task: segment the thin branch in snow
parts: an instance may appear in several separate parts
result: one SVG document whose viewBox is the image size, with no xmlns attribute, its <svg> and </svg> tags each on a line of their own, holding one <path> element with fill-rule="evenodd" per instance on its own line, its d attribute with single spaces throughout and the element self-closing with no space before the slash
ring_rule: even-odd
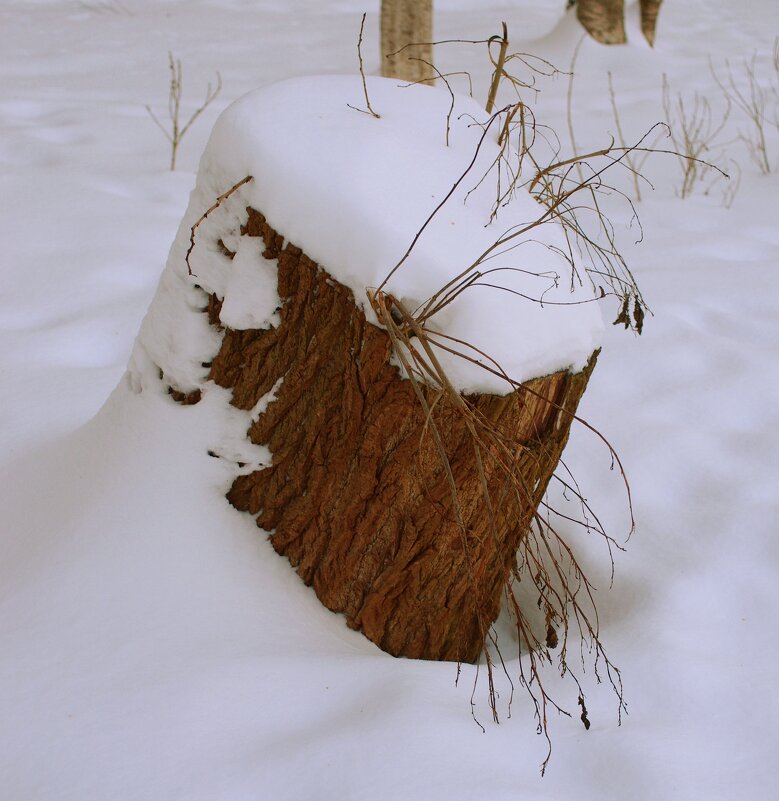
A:
<svg viewBox="0 0 779 801">
<path fill-rule="evenodd" d="M 367 112 L 366 111 L 347 104 L 349 108 L 363 113 L 368 113 L 377 119 L 381 116 L 374 111 L 371 105 L 368 93 L 367 84 L 365 75 L 361 50 L 365 22 L 367 14 L 365 12 L 362 17 L 357 47 L 359 67 L 365 99 L 367 107 Z"/>
<path fill-rule="evenodd" d="M 490 38 L 488 46 L 494 41 L 500 43 L 499 53 L 498 58 L 494 65 L 494 70 L 491 84 L 485 109 L 488 114 L 492 113 L 495 103 L 499 86 L 503 77 L 507 51 L 509 44 L 506 22 L 502 22 L 502 36 L 494 36 Z"/>
<path fill-rule="evenodd" d="M 741 111 L 747 122 L 747 128 L 739 132 L 739 139 L 744 143 L 751 158 L 763 174 L 767 175 L 772 171 L 772 167 L 767 145 L 766 128 L 769 123 L 767 108 L 767 90 L 760 81 L 756 69 L 757 51 L 742 62 L 743 78 L 741 82 L 737 81 L 728 58 L 724 60 L 725 77 L 721 78 L 714 65 L 713 61 L 709 59 L 710 72 L 726 99 Z"/>
<path fill-rule="evenodd" d="M 702 156 L 717 146 L 717 139 L 723 130 L 730 116 L 732 105 L 730 98 L 725 94 L 727 105 L 720 119 L 716 120 L 709 101 L 695 92 L 691 102 L 678 93 L 673 99 L 667 76 L 664 73 L 662 85 L 662 102 L 669 134 L 675 150 L 679 153 L 678 159 L 682 174 L 682 181 L 677 193 L 682 198 L 689 197 L 698 183 L 706 180 L 712 165 L 700 160 Z"/>
<path fill-rule="evenodd" d="M 200 224 L 205 221 L 208 216 L 233 194 L 244 185 L 253 180 L 253 176 L 248 175 L 244 178 L 218 197 L 215 202 L 211 205 L 191 227 L 190 238 L 190 244 L 185 256 L 185 262 L 187 266 L 189 275 L 193 275 L 189 259 L 195 245 L 195 233 Z"/>
<path fill-rule="evenodd" d="M 192 114 L 187 122 L 182 125 L 180 117 L 183 81 L 182 80 L 182 68 L 180 60 L 174 59 L 172 53 L 168 52 L 170 78 L 169 83 L 168 114 L 170 121 L 170 130 L 163 124 L 148 104 L 145 107 L 147 112 L 169 142 L 171 146 L 170 171 L 175 171 L 178 147 L 182 139 L 193 123 L 218 95 L 222 87 L 221 74 L 217 71 L 217 84 L 215 89 L 208 83 L 204 101 Z"/>
<path fill-rule="evenodd" d="M 451 98 L 450 105 L 446 118 L 446 128 L 445 141 L 447 148 L 449 145 L 449 138 L 451 127 L 451 118 L 455 105 L 455 96 L 447 77 L 432 63 L 420 58 L 409 58 L 410 61 L 420 61 L 432 69 L 436 75 L 436 79 L 440 78 L 446 86 Z M 429 81 L 425 81 L 427 84 Z"/>
</svg>

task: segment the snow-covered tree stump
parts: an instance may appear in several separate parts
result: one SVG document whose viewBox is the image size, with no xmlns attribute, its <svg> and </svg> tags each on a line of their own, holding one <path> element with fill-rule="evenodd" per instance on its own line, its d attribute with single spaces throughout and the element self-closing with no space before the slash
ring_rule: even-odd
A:
<svg viewBox="0 0 779 801">
<path fill-rule="evenodd" d="M 433 409 L 456 483 L 468 537 L 455 519 L 443 461 L 426 430 L 426 418 L 410 384 L 391 361 L 392 344 L 386 331 L 367 322 L 352 293 L 274 231 L 259 212 L 249 209 L 242 235 L 262 238 L 264 258 L 278 263 L 278 292 L 282 301 L 280 326 L 259 330 L 225 330 L 221 347 L 212 364 L 209 379 L 233 391 L 233 405 L 248 410 L 281 382 L 274 399 L 247 433 L 254 443 L 267 445 L 273 455 L 273 465 L 236 479 L 227 497 L 235 507 L 257 516 L 257 524 L 269 532 L 274 549 L 287 557 L 325 606 L 346 616 L 347 623 L 393 655 L 469 662 L 479 658 L 487 630 L 499 613 L 502 592 L 516 559 L 517 549 L 531 522 L 568 437 L 571 417 L 586 385 L 594 361 L 580 374 L 561 372 L 535 380 L 508 396 L 483 395 L 470 398 L 480 413 L 513 439 L 523 451 L 516 464 L 525 493 L 504 493 L 494 528 L 483 502 L 481 484 L 465 422 L 443 398 Z M 492 497 L 500 498 L 506 476 L 487 464 L 487 479 Z M 219 326 L 220 301 L 213 295 L 208 312 L 213 325 Z"/>
<path fill-rule="evenodd" d="M 531 581 L 543 582 L 545 551 L 528 535 L 594 363 L 603 325 L 598 305 L 607 292 L 579 263 L 556 214 L 522 186 L 497 210 L 495 168 L 505 158 L 498 135 L 505 126 L 468 97 L 457 96 L 453 112 L 449 91 L 376 78 L 325 76 L 290 80 L 249 94 L 221 114 L 200 164 L 198 181 L 131 359 L 128 379 L 137 392 L 167 390 L 179 404 L 207 403 L 224 425 L 210 452 L 232 466 L 229 502 L 252 516 L 326 606 L 391 654 L 422 658 L 476 661 L 517 566 L 517 549 L 524 553 Z M 565 618 L 568 595 L 550 589 L 543 609 L 548 625 Z M 380 116 L 359 112 L 361 92 Z"/>
</svg>

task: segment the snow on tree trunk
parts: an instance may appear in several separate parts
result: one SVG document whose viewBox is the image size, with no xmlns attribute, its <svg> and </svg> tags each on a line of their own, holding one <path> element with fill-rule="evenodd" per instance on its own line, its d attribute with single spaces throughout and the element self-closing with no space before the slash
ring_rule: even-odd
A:
<svg viewBox="0 0 779 801">
<path fill-rule="evenodd" d="M 525 493 L 504 493 L 505 475 L 489 464 L 484 468 L 491 495 L 501 499 L 493 526 L 486 511 L 472 445 L 463 419 L 441 398 L 432 412 L 444 440 L 466 525 L 467 537 L 455 520 L 443 462 L 430 437 L 425 417 L 411 384 L 392 362 L 392 344 L 386 331 L 367 322 L 352 293 L 269 226 L 262 214 L 250 209 L 241 235 L 262 238 L 263 258 L 277 262 L 281 323 L 262 330 L 224 330 L 221 348 L 212 364 L 209 379 L 233 391 L 233 405 L 249 411 L 276 386 L 275 397 L 247 432 L 252 442 L 269 446 L 273 465 L 236 479 L 227 497 L 235 507 L 256 516 L 258 525 L 269 532 L 274 549 L 287 557 L 325 606 L 346 616 L 347 622 L 389 653 L 400 656 L 473 662 L 480 654 L 488 627 L 498 615 L 504 588 L 524 537 L 568 437 L 571 417 L 586 386 L 595 359 L 578 375 L 563 371 L 529 382 L 514 394 L 470 396 L 479 412 L 518 442 L 518 467 Z M 212 324 L 220 328 L 221 301 L 214 294 L 207 310 Z"/>
<path fill-rule="evenodd" d="M 435 74 L 429 65 L 433 63 L 432 45 L 433 17 L 432 0 L 382 0 L 381 9 L 381 74 L 385 77 L 391 77 L 410 82 L 429 80 Z M 406 47 L 412 43 L 415 47 Z"/>
<path fill-rule="evenodd" d="M 616 44 L 622 44 L 627 41 L 624 23 L 624 0 L 577 0 L 577 17 L 589 34 L 599 42 L 609 45 Z"/>
</svg>

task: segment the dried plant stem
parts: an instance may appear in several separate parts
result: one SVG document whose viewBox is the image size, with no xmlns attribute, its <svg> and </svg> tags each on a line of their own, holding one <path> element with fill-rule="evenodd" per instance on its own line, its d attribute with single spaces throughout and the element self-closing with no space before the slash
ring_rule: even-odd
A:
<svg viewBox="0 0 779 801">
<path fill-rule="evenodd" d="M 221 91 L 222 83 L 220 73 L 216 72 L 217 84 L 214 90 L 209 82 L 204 101 L 193 113 L 186 123 L 182 124 L 180 118 L 182 90 L 182 68 L 180 60 L 174 58 L 170 51 L 168 54 L 170 75 L 168 109 L 170 121 L 170 131 L 162 124 L 149 105 L 144 106 L 148 113 L 170 143 L 171 147 L 170 170 L 175 171 L 178 148 L 182 139 L 193 123 L 200 115 L 213 101 Z"/>
<path fill-rule="evenodd" d="M 580 500 L 582 521 L 544 505 L 538 487 L 527 486 L 519 466 L 525 460 L 543 458 L 535 454 L 481 417 L 448 379 L 437 354 L 445 351 L 504 379 L 518 397 L 533 390 L 513 380 L 487 353 L 430 328 L 427 322 L 465 290 L 477 286 L 503 287 L 483 278 L 512 267 L 483 269 L 490 258 L 515 247 L 541 225 L 561 223 L 572 243 L 569 260 L 574 271 L 573 247 L 591 256 L 602 268 L 591 272 L 612 281 L 613 293 L 623 299 L 624 321 L 641 331 L 645 309 L 640 291 L 617 249 L 613 227 L 600 208 L 599 193 L 612 190 L 604 184 L 604 174 L 616 165 L 657 149 L 643 145 L 656 130 L 656 125 L 633 146 L 611 144 L 584 155 L 560 159 L 559 150 L 546 166 L 531 152 L 535 138 L 535 120 L 526 116 L 526 107 L 521 102 L 502 108 L 485 123 L 474 156 L 443 201 L 439 203 L 417 232 L 403 256 L 369 298 L 379 320 L 390 334 L 393 348 L 422 405 L 428 431 L 445 468 L 456 520 L 463 520 L 457 486 L 448 464 L 447 444 L 432 412 L 443 404 L 465 422 L 473 446 L 474 464 L 490 535 L 498 539 L 506 523 L 501 516 L 508 502 L 545 511 L 545 517 L 537 510 L 530 530 L 521 542 L 515 581 L 524 576 L 537 591 L 545 622 L 543 633 L 536 634 L 529 618 L 509 586 L 506 601 L 514 614 L 520 646 L 527 646 L 530 656 L 529 672 L 520 661 L 520 681 L 533 698 L 539 730 L 547 739 L 548 751 L 541 770 L 545 768 L 552 748 L 548 730 L 550 708 L 569 715 L 551 699 L 542 679 L 543 668 L 554 663 L 549 650 L 560 644 L 558 663 L 561 674 L 575 681 L 583 725 L 589 724 L 583 691 L 566 658 L 570 629 L 579 628 L 583 661 L 585 648 L 593 656 L 597 678 L 602 667 L 618 698 L 620 715 L 625 708 L 620 673 L 603 650 L 592 585 L 585 576 L 572 551 L 552 524 L 552 514 L 603 536 L 609 549 L 620 546 L 606 531 L 572 476 L 554 476 L 567 493 Z M 505 230 L 472 264 L 460 271 L 413 312 L 383 289 L 389 279 L 402 267 L 433 218 L 470 173 L 493 124 L 500 128 L 500 151 L 490 169 L 506 169 L 510 185 L 498 191 L 499 202 L 519 187 L 534 194 L 541 204 L 537 217 Z M 631 493 L 621 461 L 604 436 L 570 409 L 538 396 L 568 421 L 577 420 L 605 443 L 626 486 L 631 535 L 634 527 Z M 492 715 L 497 720 L 493 653 L 502 660 L 494 634 L 487 630 L 484 650 Z M 518 141 L 535 169 L 529 176 L 508 164 L 510 139 Z M 594 215 L 597 231 L 588 233 L 579 218 L 583 214 Z M 497 494 L 487 478 L 497 470 L 503 480 Z M 576 168 L 582 165 L 583 176 L 581 182 L 575 179 Z M 478 606 L 479 586 L 473 586 L 474 602 Z M 468 548 L 467 532 L 463 532 L 463 548 Z M 562 628 L 559 638 L 555 626 Z"/>
<path fill-rule="evenodd" d="M 576 142 L 572 111 L 573 89 L 576 64 L 581 47 L 587 35 L 583 33 L 573 51 L 568 73 L 568 84 L 566 96 L 566 115 L 568 131 L 571 144 L 572 152 L 577 153 L 578 149 Z M 580 183 L 584 178 L 581 166 L 577 164 L 577 171 Z"/>
<path fill-rule="evenodd" d="M 532 192 L 540 180 L 544 177 L 551 174 L 560 168 L 610 154 L 615 151 L 613 138 L 610 145 L 587 154 L 577 155 L 557 162 L 539 170 L 530 183 L 527 191 Z M 623 149 L 628 150 L 628 148 Z"/>
<path fill-rule="evenodd" d="M 446 74 L 441 73 L 435 65 L 422 59 L 414 58 L 410 58 L 411 61 L 423 61 L 435 74 L 436 79 L 440 78 L 444 83 L 450 95 L 450 104 L 446 119 L 446 126 L 445 141 L 447 148 L 450 144 L 449 140 L 451 127 L 451 119 L 455 104 L 455 96 Z M 426 84 L 428 81 L 424 81 Z"/>
<path fill-rule="evenodd" d="M 518 466 L 523 459 L 545 458 L 545 450 L 536 456 L 480 415 L 448 380 L 436 354 L 437 349 L 454 352 L 439 341 L 440 334 L 425 329 L 400 301 L 388 294 L 372 290 L 369 300 L 389 335 L 398 358 L 413 387 L 425 415 L 427 426 L 441 459 L 449 486 L 455 518 L 461 526 L 468 576 L 481 626 L 486 626 L 479 604 L 480 589 L 471 568 L 467 531 L 464 526 L 457 483 L 448 460 L 447 445 L 433 415 L 433 406 L 444 402 L 464 420 L 471 439 L 485 513 L 490 522 L 490 537 L 499 538 L 501 526 L 498 513 L 510 501 L 520 508 L 535 508 L 544 487 L 528 487 Z M 548 747 L 542 766 L 544 770 L 551 754 L 547 709 L 551 708 L 568 715 L 550 696 L 544 685 L 541 667 L 552 662 L 549 650 L 558 644 L 552 621 L 559 621 L 564 630 L 560 664 L 561 673 L 572 678 L 578 688 L 578 697 L 583 698 L 581 686 L 565 660 L 565 650 L 569 625 L 578 625 L 581 635 L 589 640 L 596 654 L 596 661 L 602 661 L 619 699 L 620 711 L 624 706 L 619 671 L 609 660 L 599 640 L 599 624 L 591 584 L 584 575 L 571 549 L 550 524 L 535 513 L 536 524 L 521 542 L 520 551 L 528 574 L 539 593 L 546 620 L 544 641 L 533 633 L 527 610 L 523 610 L 510 587 L 506 586 L 506 597 L 515 618 L 520 646 L 527 645 L 531 671 L 526 675 L 520 662 L 520 681 L 530 694 L 535 706 L 539 732 L 545 736 Z M 484 651 L 488 680 L 488 694 L 493 720 L 498 720 L 493 651 L 506 671 L 495 634 L 486 629 L 488 647 Z M 486 475 L 488 462 L 493 472 L 496 468 L 505 481 L 496 496 L 491 490 Z M 567 414 L 573 413 L 544 397 L 545 402 Z M 574 482 L 570 487 L 588 509 Z M 516 566 L 509 578 L 520 578 L 521 570 Z M 432 405 L 428 400 L 427 392 L 432 392 L 436 399 Z M 520 394 L 528 387 L 514 383 Z M 494 372 L 503 373 L 497 364 Z"/>
<path fill-rule="evenodd" d="M 506 23 L 502 22 L 502 38 L 496 37 L 492 37 L 489 41 L 490 45 L 493 41 L 500 41 L 500 48 L 498 57 L 493 75 L 486 105 L 486 113 L 491 114 L 494 108 L 498 90 L 501 81 L 509 43 Z"/>
<path fill-rule="evenodd" d="M 367 107 L 367 113 L 371 114 L 374 118 L 380 118 L 380 115 L 374 111 L 371 105 L 368 92 L 361 50 L 365 22 L 367 14 L 365 12 L 362 17 L 357 47 L 359 67 L 365 99 Z M 364 111 L 361 109 L 354 109 L 360 111 Z M 349 108 L 356 108 L 350 105 Z"/>
<path fill-rule="evenodd" d="M 568 394 L 546 397 L 508 375 L 496 361 L 470 344 L 434 330 L 430 320 L 465 291 L 480 285 L 505 290 L 543 304 L 545 289 L 535 298 L 499 284 L 500 271 L 528 272 L 512 265 L 489 268 L 489 261 L 538 236 L 537 229 L 546 224 L 562 225 L 567 245 L 555 249 L 571 266 L 571 287 L 589 277 L 602 297 L 610 293 L 622 300 L 622 321 L 640 333 L 647 305 L 617 245 L 615 228 L 602 209 L 602 195 L 615 193 L 625 198 L 631 212 L 636 212 L 629 198 L 606 183 L 606 172 L 620 164 L 636 175 L 648 152 L 664 152 L 685 157 L 676 150 L 658 150 L 645 141 L 659 132 L 656 125 L 630 147 L 619 124 L 613 82 L 609 84 L 620 140 L 586 154 L 566 157 L 556 137 L 538 124 L 519 91 L 532 88 L 535 74 L 553 74 L 554 68 L 522 54 L 509 55 L 506 25 L 502 35 L 487 39 L 488 55 L 494 70 L 488 101 L 489 119 L 479 124 L 482 130 L 472 158 L 448 192 L 424 220 L 399 260 L 367 296 L 425 415 L 422 437 L 430 437 L 425 453 L 437 454 L 464 552 L 464 564 L 484 642 L 490 708 L 497 721 L 496 694 L 493 675 L 496 664 L 505 666 L 485 610 L 472 556 L 456 474 L 448 460 L 453 443 L 447 442 L 446 414 L 457 420 L 466 433 L 479 500 L 478 508 L 487 524 L 486 536 L 500 541 L 512 527 L 522 526 L 518 558 L 505 587 L 507 604 L 514 614 L 519 644 L 529 649 L 529 667 L 520 661 L 520 682 L 534 701 L 539 732 L 545 735 L 551 752 L 548 730 L 550 710 L 567 713 L 553 701 L 542 679 L 543 670 L 554 663 L 550 650 L 557 648 L 559 672 L 574 681 L 583 725 L 590 723 L 583 690 L 568 661 L 569 637 L 579 630 L 582 666 L 587 652 L 591 654 L 597 679 L 603 670 L 618 698 L 620 715 L 625 708 L 620 674 L 603 649 L 593 586 L 555 525 L 557 521 L 576 522 L 606 539 L 613 573 L 612 547 L 621 547 L 607 532 L 565 465 L 553 479 L 579 504 L 578 519 L 543 502 L 546 482 L 526 466 L 558 461 L 565 441 L 535 437 L 530 444 L 486 419 L 468 397 L 460 394 L 443 369 L 441 354 L 457 356 L 506 381 L 508 395 L 519 404 L 533 402 L 553 411 L 555 427 L 578 421 L 604 442 L 626 488 L 631 534 L 634 527 L 630 487 L 618 456 L 602 434 L 576 415 Z M 529 192 L 539 205 L 530 217 L 502 231 L 476 259 L 453 270 L 453 276 L 412 310 L 388 292 L 388 282 L 402 268 L 434 218 L 472 172 L 491 130 L 497 131 L 498 151 L 476 185 L 494 175 L 498 187 L 490 223 L 518 191 Z M 513 581 L 528 581 L 537 597 L 543 623 L 541 632 L 515 595 Z M 573 152 L 577 154 L 572 118 L 573 73 L 583 37 L 573 53 L 567 105 Z M 504 79 L 517 93 L 518 101 L 495 111 L 494 105 Z M 511 73 L 518 62 L 531 70 L 531 79 L 524 82 Z M 568 378 L 583 390 L 595 359 L 579 375 Z M 529 272 L 551 285 L 558 285 L 559 274 Z M 527 518 L 516 510 L 534 509 L 528 531 Z M 595 290 L 592 297 L 578 303 L 599 300 Z M 489 50 L 499 42 L 500 53 Z"/>
<path fill-rule="evenodd" d="M 608 71 L 608 77 L 609 97 L 617 132 L 619 143 L 624 148 L 627 146 L 621 123 L 621 121 L 616 100 L 616 95 L 613 84 L 613 77 L 611 71 Z M 629 154 L 625 160 L 631 173 L 637 202 L 641 202 L 641 196 L 639 180 L 641 164 L 636 165 Z"/>
<path fill-rule="evenodd" d="M 484 128 L 478 144 L 471 161 L 465 170 L 455 182 L 449 191 L 431 213 L 413 238 L 411 243 L 400 260 L 389 272 L 382 281 L 376 291 L 381 291 L 391 278 L 400 268 L 410 255 L 417 242 L 427 227 L 440 210 L 451 197 L 466 177 L 470 172 L 476 162 L 482 144 L 494 120 L 498 118 L 499 114 L 495 114 Z"/>
<path fill-rule="evenodd" d="M 690 196 L 698 183 L 706 178 L 710 165 L 702 161 L 700 157 L 715 147 L 717 138 L 724 128 L 731 113 L 731 103 L 726 93 L 727 106 L 719 122 L 715 122 L 713 113 L 708 100 L 694 93 L 691 106 L 681 94 L 677 94 L 675 100 L 672 99 L 667 76 L 663 75 L 662 100 L 670 136 L 675 148 L 680 154 L 678 158 L 682 174 L 682 183 L 677 192 L 682 199 Z"/>
<path fill-rule="evenodd" d="M 710 58 L 709 65 L 712 76 L 727 100 L 738 108 L 747 119 L 747 129 L 738 136 L 744 143 L 752 159 L 764 175 L 770 174 L 772 168 L 769 157 L 765 130 L 768 123 L 766 106 L 767 102 L 766 92 L 757 75 L 756 68 L 757 51 L 749 59 L 745 59 L 742 64 L 746 87 L 739 86 L 728 58 L 724 61 L 725 77 L 721 79 Z"/>
<path fill-rule="evenodd" d="M 190 236 L 190 244 L 185 256 L 185 262 L 187 266 L 189 275 L 193 275 L 189 259 L 195 245 L 195 231 L 206 218 L 233 194 L 250 181 L 253 180 L 253 176 L 248 175 L 225 192 L 219 196 L 216 200 L 201 216 L 191 227 Z"/>
</svg>

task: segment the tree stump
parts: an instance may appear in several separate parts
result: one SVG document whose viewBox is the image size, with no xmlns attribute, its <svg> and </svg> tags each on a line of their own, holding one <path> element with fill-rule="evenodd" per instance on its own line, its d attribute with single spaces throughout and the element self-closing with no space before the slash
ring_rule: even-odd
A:
<svg viewBox="0 0 779 801">
<path fill-rule="evenodd" d="M 233 391 L 232 404 L 247 411 L 276 386 L 275 398 L 247 432 L 252 442 L 269 446 L 273 465 L 236 479 L 226 497 L 238 509 L 253 514 L 279 554 L 285 555 L 327 608 L 344 614 L 348 623 L 391 655 L 472 663 L 478 659 L 489 627 L 499 613 L 503 589 L 515 564 L 517 548 L 528 529 L 567 439 L 572 417 L 595 361 L 579 374 L 560 372 L 532 381 L 508 396 L 468 396 L 475 409 L 518 444 L 515 468 L 525 492 L 505 492 L 505 475 L 488 459 L 483 476 L 496 503 L 493 522 L 485 512 L 482 487 L 467 426 L 455 408 L 426 389 L 457 487 L 463 526 L 457 522 L 444 464 L 429 434 L 429 424 L 411 384 L 391 361 L 392 344 L 386 331 L 367 321 L 351 292 L 270 227 L 261 214 L 250 208 L 241 235 L 262 238 L 264 259 L 277 260 L 281 323 L 265 330 L 224 330 L 220 351 L 211 365 L 209 379 Z M 210 322 L 219 328 L 220 299 L 212 294 L 208 309 Z"/>
</svg>

